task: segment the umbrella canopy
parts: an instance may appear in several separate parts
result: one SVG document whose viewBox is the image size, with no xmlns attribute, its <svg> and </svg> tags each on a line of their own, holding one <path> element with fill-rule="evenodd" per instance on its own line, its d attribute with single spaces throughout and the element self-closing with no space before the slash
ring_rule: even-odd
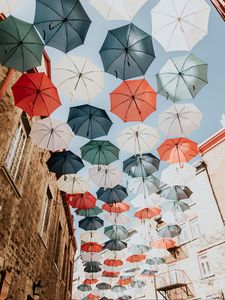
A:
<svg viewBox="0 0 225 300">
<path fill-rule="evenodd" d="M 87 232 L 83 232 L 78 236 L 80 236 L 80 240 L 84 242 L 96 242 L 100 243 L 100 244 L 105 242 L 107 238 L 102 234 L 98 232 L 94 231 L 85 231 Z M 86 258 L 85 260 L 87 260 Z"/>
<path fill-rule="evenodd" d="M 168 225 L 161 227 L 158 231 L 158 233 L 161 237 L 166 238 L 172 238 L 176 237 L 180 235 L 182 230 L 180 229 L 182 228 L 177 225 Z"/>
<path fill-rule="evenodd" d="M 169 59 L 165 65 L 156 76 L 157 80 L 157 87 L 158 93 L 175 102 L 186 99 L 194 98 L 203 87 L 208 83 L 207 78 L 207 64 L 194 55 L 192 54 L 187 54 L 189 55 L 172 58 Z"/>
<path fill-rule="evenodd" d="M 81 251 L 90 252 L 98 252 L 102 251 L 102 246 L 99 244 L 95 242 L 86 242 L 88 243 L 83 243 L 85 244 L 81 245 Z"/>
<path fill-rule="evenodd" d="M 120 251 L 126 248 L 127 248 L 127 244 L 125 242 L 118 240 L 114 239 L 116 240 L 110 240 L 105 243 L 104 249 L 107 249 L 113 251 Z"/>
<path fill-rule="evenodd" d="M 151 258 L 150 258 L 146 260 L 146 264 L 152 265 L 156 265 L 165 264 L 166 262 L 167 261 L 163 258 L 159 257 L 153 257 Z"/>
<path fill-rule="evenodd" d="M 102 273 L 102 277 L 110 277 L 114 278 L 119 276 L 120 274 L 120 272 L 115 272 L 103 271 Z"/>
<path fill-rule="evenodd" d="M 50 172 L 54 172 L 54 173 L 62 175 L 69 174 L 74 174 L 84 167 L 84 165 L 81 159 L 71 151 L 64 151 L 60 152 L 57 152 L 53 153 L 46 163 Z"/>
<path fill-rule="evenodd" d="M 107 290 L 111 289 L 111 285 L 103 282 L 101 283 L 99 283 L 95 286 L 100 290 Z"/>
<path fill-rule="evenodd" d="M 112 165 L 104 166 L 106 165 L 97 165 L 99 166 L 95 166 L 89 169 L 89 179 L 99 187 L 103 187 L 103 190 L 107 191 L 105 190 L 108 188 L 113 188 L 121 182 L 123 177 L 123 171 L 122 173 L 119 169 Z"/>
<path fill-rule="evenodd" d="M 158 215 L 160 215 L 161 211 L 160 208 L 156 207 L 154 207 L 149 208 L 144 208 L 135 212 L 134 216 L 142 220 L 146 219 L 150 219 Z"/>
<path fill-rule="evenodd" d="M 128 193 L 133 193 L 137 195 L 143 195 L 144 199 L 145 198 L 149 197 L 152 193 L 155 193 L 159 191 L 160 183 L 159 179 L 152 175 L 151 176 L 145 177 L 138 177 L 129 179 L 127 183 L 127 189 Z"/>
<path fill-rule="evenodd" d="M 131 283 L 132 288 L 143 288 L 145 286 L 145 282 L 141 280 L 136 280 Z"/>
<path fill-rule="evenodd" d="M 54 152 L 60 149 L 64 149 L 68 147 L 72 140 L 74 136 L 74 135 L 71 129 L 66 123 L 50 118 L 46 118 L 41 120 L 35 121 L 33 122 L 30 134 L 30 136 L 35 144 L 37 144 L 38 147 L 50 150 L 50 151 Z"/>
<path fill-rule="evenodd" d="M 61 105 L 61 104 L 57 90 L 48 77 L 43 73 L 27 73 L 22 75 L 12 87 L 13 96 L 14 96 L 15 105 L 20 108 L 31 116 L 48 116 Z M 54 129 L 58 128 L 51 128 L 55 125 L 56 127 L 60 122 L 55 121 L 54 124 L 47 122 L 49 121 L 41 120 L 44 124 L 49 128 Z M 65 138 L 71 138 L 71 132 L 67 133 L 69 130 L 67 129 L 65 133 Z M 46 134 L 47 128 L 46 130 L 44 134 Z M 52 134 L 56 134 L 53 131 Z M 64 142 L 62 140 L 62 145 Z"/>
<path fill-rule="evenodd" d="M 148 126 L 143 124 L 139 124 L 134 126 L 123 129 L 117 138 L 117 142 L 120 148 L 121 149 L 135 155 L 144 153 L 148 152 L 158 143 L 159 139 L 159 134 L 157 130 L 157 129 Z"/>
<path fill-rule="evenodd" d="M 100 51 L 101 58 L 104 66 L 105 72 L 109 73 L 123 80 L 139 76 L 144 75 L 150 65 L 155 57 L 151 36 L 133 24 L 132 23 L 109 31 L 104 42 Z"/>
<path fill-rule="evenodd" d="M 165 200 L 160 203 L 161 210 L 165 212 L 181 212 L 185 211 L 189 209 L 189 206 L 185 203 L 181 201 L 173 200 Z"/>
<path fill-rule="evenodd" d="M 67 198 L 71 201 L 75 199 L 77 197 L 73 195 L 86 193 L 89 189 L 89 186 L 87 181 L 85 177 L 80 176 L 76 174 L 71 174 L 64 176 L 60 177 L 57 181 L 57 185 L 59 189 L 60 190 L 65 192 L 69 194 Z M 83 205 L 77 207 L 75 208 L 82 209 L 86 209 L 91 207 L 81 208 L 85 206 L 81 206 Z M 95 204 L 92 206 L 93 207 Z"/>
<path fill-rule="evenodd" d="M 130 0 L 111 0 L 102 2 L 101 0 L 91 0 L 90 2 L 101 14 L 105 19 L 110 20 L 132 20 L 132 19 L 141 7 L 145 4 L 147 0 L 138 0 L 134 1 Z"/>
<path fill-rule="evenodd" d="M 54 69 L 53 76 L 54 74 L 54 81 L 57 87 L 61 90 L 72 100 L 82 100 L 89 101 L 104 90 L 104 72 L 87 58 L 74 56 L 67 54 L 59 63 Z"/>
<path fill-rule="evenodd" d="M 97 216 L 98 214 L 102 213 L 102 211 L 98 206 L 94 206 L 94 207 L 87 209 L 78 209 L 75 211 L 78 216 L 82 216 L 89 217 Z"/>
<path fill-rule="evenodd" d="M 119 158 L 119 149 L 110 142 L 109 141 L 99 140 L 93 140 L 81 147 L 81 152 L 82 158 L 92 164 L 103 165 L 108 165 Z M 100 171 L 100 166 L 99 169 Z"/>
<path fill-rule="evenodd" d="M 111 112 L 112 112 L 119 117 L 125 122 L 138 121 L 142 122 L 152 113 L 156 110 L 156 98 L 157 94 L 148 83 L 145 79 L 138 80 L 133 80 L 125 81 L 118 87 L 112 92 L 110 94 Z"/>
<path fill-rule="evenodd" d="M 190 51 L 208 32 L 208 23 L 210 11 L 210 7 L 205 0 L 160 0 L 157 5 L 153 8 L 151 12 L 152 16 L 152 29 L 154 38 L 163 46 L 166 51 Z"/>
<path fill-rule="evenodd" d="M 97 195 L 98 199 L 108 204 L 116 203 L 118 202 L 122 202 L 128 195 L 125 187 L 122 186 L 118 184 L 117 185 L 111 188 L 106 188 L 102 187 L 97 191 Z"/>
<path fill-rule="evenodd" d="M 113 291 L 111 292 L 120 293 L 126 291 L 126 287 L 121 285 L 116 285 L 114 286 L 113 286 L 111 290 Z"/>
<path fill-rule="evenodd" d="M 111 225 L 113 226 L 109 226 L 105 227 L 104 232 L 104 234 L 112 240 L 123 240 L 127 238 L 128 236 L 128 230 L 124 227 L 120 225 Z"/>
<path fill-rule="evenodd" d="M 79 227 L 86 231 L 92 230 L 96 230 L 102 227 L 104 223 L 103 220 L 98 217 L 85 217 L 85 218 L 79 221 Z"/>
<path fill-rule="evenodd" d="M 184 163 L 181 169 L 181 167 L 180 164 L 174 164 L 169 166 L 162 171 L 161 176 L 161 181 L 171 186 L 179 185 L 183 186 L 187 184 L 190 181 L 195 178 L 196 174 L 196 170 L 194 167 L 187 163 Z"/>
<path fill-rule="evenodd" d="M 116 267 L 121 266 L 123 265 L 123 261 L 122 260 L 114 259 L 106 259 L 104 262 L 105 265 L 107 266 Z"/>
<path fill-rule="evenodd" d="M 195 142 L 186 138 L 176 138 L 172 139 L 168 139 L 161 144 L 158 148 L 157 150 L 160 156 L 160 159 L 172 164 L 177 163 L 181 164 L 189 161 L 195 157 L 198 153 L 198 144 Z"/>
<path fill-rule="evenodd" d="M 119 279 L 117 283 L 119 284 L 117 285 L 130 285 L 133 281 L 134 280 L 130 277 L 126 278 L 123 278 Z"/>
<path fill-rule="evenodd" d="M 16 9 L 20 7 L 20 5 L 25 1 L 23 0 L 1 0 L 0 5 L 0 12 L 2 13 L 6 16 L 8 16 L 12 14 Z"/>
<path fill-rule="evenodd" d="M 82 284 L 78 286 L 77 289 L 84 292 L 91 291 L 92 289 L 92 287 L 90 285 Z"/>
<path fill-rule="evenodd" d="M 167 238 L 169 239 L 165 238 L 160 238 L 162 239 L 154 240 L 151 244 L 152 248 L 161 249 L 169 249 L 175 247 L 176 243 L 174 240 Z"/>
<path fill-rule="evenodd" d="M 75 208 L 82 210 L 87 210 L 92 208 L 95 207 L 97 199 L 96 201 L 96 199 L 93 195 L 88 192 L 83 193 L 71 194 L 67 195 L 67 203 L 71 205 L 74 209 Z"/>
<path fill-rule="evenodd" d="M 148 248 L 150 247 L 145 245 L 139 244 L 138 245 L 134 245 L 128 248 L 128 251 L 133 254 L 144 254 L 148 252 L 150 248 Z"/>
<path fill-rule="evenodd" d="M 131 263 L 134 263 L 144 261 L 146 259 L 146 255 L 142 254 L 135 254 L 128 256 L 126 260 L 127 261 Z"/>
<path fill-rule="evenodd" d="M 132 177 L 147 177 L 151 175 L 159 169 L 160 160 L 156 157 L 150 153 L 145 153 L 147 154 L 141 154 L 135 155 L 129 158 L 123 162 L 123 171 Z"/>
<path fill-rule="evenodd" d="M 84 267 L 84 272 L 89 273 L 96 273 L 101 272 L 101 267 L 97 266 L 93 265 L 95 266 L 88 266 Z"/>
<path fill-rule="evenodd" d="M 192 194 L 192 191 L 186 186 L 175 186 L 171 187 L 169 186 L 165 188 L 161 191 L 161 197 L 165 198 L 163 199 L 173 200 L 177 200 L 177 201 L 181 200 L 185 200 L 189 198 Z"/>
<path fill-rule="evenodd" d="M 102 209 L 111 213 L 122 213 L 128 211 L 129 211 L 130 207 L 130 205 L 124 202 L 120 202 L 122 203 L 105 204 L 102 205 Z"/>
<path fill-rule="evenodd" d="M 110 212 L 110 214 L 108 214 L 104 215 L 104 219 L 108 222 L 112 224 L 121 225 L 126 224 L 131 222 L 131 221 L 128 216 L 123 213 L 114 213 Z"/>
<path fill-rule="evenodd" d="M 0 22 L 0 63 L 4 66 L 12 68 L 22 72 L 26 72 L 26 71 L 41 65 L 42 59 L 42 54 L 44 45 L 37 32 L 33 24 L 28 23 L 16 18 L 12 16 L 10 16 L 4 20 Z"/>
<path fill-rule="evenodd" d="M 85 279 L 83 282 L 83 284 L 88 285 L 96 284 L 98 281 L 98 279 L 94 278 L 92 279 Z"/>
<path fill-rule="evenodd" d="M 88 252 L 85 252 L 81 253 L 82 260 L 83 259 L 86 261 L 96 261 L 101 260 L 101 255 L 100 253 Z"/>
<path fill-rule="evenodd" d="M 105 111 L 105 110 L 89 105 L 80 105 L 82 106 L 71 107 L 70 110 L 67 122 L 70 126 L 75 134 L 79 136 L 85 137 L 90 139 L 94 139 L 103 136 L 107 135 L 109 130 L 112 125 L 112 122 Z"/>
<path fill-rule="evenodd" d="M 35 18 L 34 22 L 36 27 L 44 40 L 46 45 L 53 47 L 66 53 L 84 43 L 85 38 L 91 22 L 88 16 L 82 6 L 79 0 L 72 1 L 68 0 L 59 0 L 55 1 L 53 6 L 51 0 L 36 0 L 36 9 Z"/>
<path fill-rule="evenodd" d="M 135 207 L 140 208 L 144 208 L 153 207 L 157 205 L 158 205 L 161 200 L 161 198 L 159 194 L 152 193 L 147 197 L 146 198 L 141 195 L 136 196 L 135 198 L 131 200 L 131 204 Z"/>
</svg>

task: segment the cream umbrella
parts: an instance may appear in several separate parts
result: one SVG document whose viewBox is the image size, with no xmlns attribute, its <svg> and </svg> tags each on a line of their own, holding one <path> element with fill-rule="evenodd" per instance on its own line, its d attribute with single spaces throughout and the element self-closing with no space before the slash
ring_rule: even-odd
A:
<svg viewBox="0 0 225 300">
<path fill-rule="evenodd" d="M 152 34 L 155 39 L 163 46 L 166 51 L 190 51 L 203 37 L 207 35 L 208 31 L 208 24 L 210 11 L 210 7 L 205 0 L 160 0 L 157 5 L 153 8 L 151 12 L 152 16 Z"/>
<path fill-rule="evenodd" d="M 15 9 L 19 8 L 24 1 L 25 0 L 1 0 L 0 3 L 0 12 L 4 14 L 6 17 L 12 14 L 15 10 Z"/>
<path fill-rule="evenodd" d="M 60 89 L 72 100 L 83 100 L 88 102 L 98 94 L 103 91 L 104 87 L 104 72 L 87 58 L 70 55 L 66 55 L 63 59 L 53 70 L 53 80 L 56 86 Z"/>
<path fill-rule="evenodd" d="M 163 170 L 161 174 L 161 181 L 171 186 L 179 185 L 183 186 L 187 185 L 188 182 L 195 178 L 196 174 L 196 170 L 194 167 L 187 163 L 185 163 L 181 169 L 180 164 L 173 164 Z"/>
<path fill-rule="evenodd" d="M 103 216 L 105 220 L 106 221 L 110 223 L 118 225 L 118 224 L 120 225 L 129 224 L 131 221 L 129 217 L 124 213 L 109 213 L 111 214 L 107 214 L 103 215 Z"/>
<path fill-rule="evenodd" d="M 155 193 L 159 191 L 160 187 L 160 183 L 159 179 L 152 175 L 151 176 L 145 177 L 146 178 L 140 177 L 132 178 L 128 180 L 127 185 L 127 189 L 128 193 L 139 195 L 141 194 L 145 198 L 149 197 L 152 193 Z"/>
<path fill-rule="evenodd" d="M 80 234 L 80 240 L 84 241 L 85 242 L 96 242 L 101 244 L 105 242 L 107 239 L 107 237 L 103 234 L 99 232 L 93 231 L 87 231 Z"/>
<path fill-rule="evenodd" d="M 89 186 L 87 180 L 83 177 L 79 175 L 75 174 L 68 174 L 70 175 L 61 176 L 57 181 L 57 185 L 59 189 L 59 190 L 63 191 L 69 194 L 82 194 L 88 191 L 89 190 Z"/>
<path fill-rule="evenodd" d="M 161 200 L 161 199 L 160 195 L 156 194 L 157 193 L 153 193 L 148 196 L 149 197 L 144 198 L 143 195 L 139 195 L 135 197 L 135 198 L 131 200 L 131 204 L 135 207 L 140 208 L 151 207 L 155 207 Z"/>
<path fill-rule="evenodd" d="M 111 164 L 109 165 L 102 165 L 94 166 L 89 169 L 89 179 L 99 187 L 110 188 L 112 188 L 121 183 L 123 178 L 123 172 Z"/>
</svg>

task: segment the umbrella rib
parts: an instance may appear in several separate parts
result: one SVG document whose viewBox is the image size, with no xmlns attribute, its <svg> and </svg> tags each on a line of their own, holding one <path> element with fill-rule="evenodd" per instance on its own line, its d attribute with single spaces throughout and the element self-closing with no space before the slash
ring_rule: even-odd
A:
<svg viewBox="0 0 225 300">
<path fill-rule="evenodd" d="M 38 2 L 45 6 L 56 13 L 59 17 L 63 18 L 63 16 L 56 10 L 52 7 L 45 3 L 39 0 L 36 2 Z M 45 21 L 48 22 L 50 21 Z M 36 22 L 35 24 L 37 24 Z"/>
</svg>

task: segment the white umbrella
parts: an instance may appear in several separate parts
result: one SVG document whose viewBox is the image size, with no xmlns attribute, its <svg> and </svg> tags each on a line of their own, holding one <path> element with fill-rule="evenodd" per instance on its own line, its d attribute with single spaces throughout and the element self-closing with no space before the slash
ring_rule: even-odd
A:
<svg viewBox="0 0 225 300">
<path fill-rule="evenodd" d="M 14 12 L 16 8 L 19 8 L 23 1 L 24 3 L 24 0 L 23 0 L 1 0 L 0 3 L 0 11 L 2 14 L 3 12 L 5 16 L 9 16 L 10 15 Z"/>
<path fill-rule="evenodd" d="M 195 178 L 196 174 L 196 170 L 194 167 L 187 163 L 185 163 L 182 168 L 181 168 L 179 164 L 173 164 L 168 167 L 162 171 L 161 176 L 161 181 L 171 186 L 179 185 L 183 186 L 187 185 L 188 182 Z"/>
<path fill-rule="evenodd" d="M 187 221 L 189 217 L 188 216 L 188 215 L 181 211 L 176 211 L 178 212 L 163 212 L 162 215 L 161 219 L 166 223 L 171 224 L 179 224 Z"/>
<path fill-rule="evenodd" d="M 148 196 L 149 197 L 144 198 L 143 195 L 139 195 L 135 197 L 135 198 L 131 200 L 132 205 L 135 207 L 140 208 L 151 207 L 155 207 L 161 200 L 161 199 L 160 195 L 153 193 Z"/>
<path fill-rule="evenodd" d="M 97 165 L 99 166 L 94 166 L 89 169 L 89 179 L 99 187 L 109 188 L 113 188 L 114 187 L 122 182 L 123 174 L 123 172 L 119 170 L 119 169 L 112 165 Z"/>
<path fill-rule="evenodd" d="M 65 192 L 69 194 L 82 193 L 89 191 L 89 186 L 87 180 L 83 177 L 76 174 L 67 174 L 69 175 L 61 176 L 57 181 L 57 185 L 59 189 L 60 190 Z"/>
<path fill-rule="evenodd" d="M 186 136 L 188 135 L 195 130 L 200 126 L 201 120 L 203 115 L 202 114 L 194 104 L 176 104 L 171 106 L 166 110 L 159 115 L 159 117 L 158 128 L 167 135 L 172 136 Z"/>
<path fill-rule="evenodd" d="M 171 255 L 171 254 L 168 250 L 164 249 L 151 249 L 148 253 L 148 258 L 157 258 L 157 257 L 161 258 L 166 257 Z"/>
<path fill-rule="evenodd" d="M 155 176 L 151 175 L 152 176 L 144 177 L 146 178 L 138 177 L 129 179 L 127 183 L 127 189 L 128 193 L 133 193 L 137 195 L 144 195 L 142 196 L 146 198 L 148 197 L 153 193 L 155 193 L 159 191 L 160 181 Z"/>
<path fill-rule="evenodd" d="M 68 148 L 68 147 L 72 140 L 74 136 L 74 134 L 71 129 L 69 125 L 63 122 L 62 122 L 49 117 L 44 119 L 33 122 L 32 128 L 31 129 L 30 136 L 35 144 L 39 147 L 42 148 L 47 149 L 54 152 L 61 149 Z"/>
<path fill-rule="evenodd" d="M 80 234 L 80 240 L 84 241 L 85 242 L 96 242 L 101 244 L 105 242 L 107 239 L 107 238 L 104 234 L 94 231 L 87 231 Z"/>
<path fill-rule="evenodd" d="M 186 51 L 190 51 L 203 37 L 207 35 L 208 31 L 208 23 L 210 11 L 209 5 L 203 0 L 162 0 L 151 10 L 152 18 L 152 34 L 155 39 L 163 46 L 166 51 L 177 51 L 181 50 Z"/>
<path fill-rule="evenodd" d="M 142 6 L 148 1 L 146 0 L 91 0 L 90 2 L 102 15 L 105 19 L 110 20 L 131 20 Z"/>
<path fill-rule="evenodd" d="M 108 222 L 114 224 L 123 225 L 125 224 L 129 224 L 131 221 L 129 217 L 124 213 L 119 214 L 115 213 L 111 213 L 109 214 L 103 215 L 104 219 Z"/>
<path fill-rule="evenodd" d="M 86 58 L 69 55 L 65 55 L 64 59 L 53 69 L 53 78 L 56 85 L 61 90 L 68 95 L 71 100 L 84 100 L 89 101 L 93 98 L 98 94 L 103 91 L 104 87 L 104 74 L 102 70 Z"/>
<path fill-rule="evenodd" d="M 159 139 L 159 135 L 158 130 L 149 126 L 143 124 L 139 124 L 134 126 L 125 128 L 119 135 L 116 140 L 120 148 L 126 151 L 135 155 L 137 154 L 141 154 L 146 152 L 149 153 L 152 148 L 158 143 Z"/>
<path fill-rule="evenodd" d="M 82 259 L 86 261 L 99 261 L 103 258 L 102 257 L 100 253 L 92 252 L 82 252 L 81 255 Z"/>
</svg>

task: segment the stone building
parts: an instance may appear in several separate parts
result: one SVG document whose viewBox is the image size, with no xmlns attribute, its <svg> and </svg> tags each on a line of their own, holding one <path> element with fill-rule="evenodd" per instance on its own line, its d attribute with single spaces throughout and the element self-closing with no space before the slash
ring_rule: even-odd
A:
<svg viewBox="0 0 225 300">
<path fill-rule="evenodd" d="M 73 218 L 64 198 L 57 189 L 55 174 L 50 174 L 45 163 L 50 154 L 45 153 L 32 143 L 29 134 L 32 121 L 25 113 L 15 107 L 10 87 L 20 75 L 12 70 L 0 67 L 0 193 L 0 299 L 29 300 L 35 299 L 46 300 L 66 300 L 71 299 L 72 291 L 73 267 L 76 248 L 73 225 Z"/>
</svg>

